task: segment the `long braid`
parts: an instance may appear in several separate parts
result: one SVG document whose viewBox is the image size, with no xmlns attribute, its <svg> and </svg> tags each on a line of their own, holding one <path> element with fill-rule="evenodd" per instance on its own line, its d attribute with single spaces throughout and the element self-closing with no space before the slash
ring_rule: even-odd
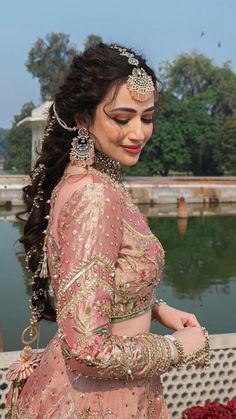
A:
<svg viewBox="0 0 236 419">
<path fill-rule="evenodd" d="M 19 239 L 24 245 L 26 253 L 26 268 L 33 273 L 32 284 L 31 306 L 38 320 L 44 319 L 52 321 L 56 321 L 56 313 L 50 297 L 50 275 L 46 268 L 46 261 L 42 260 L 45 254 L 46 245 L 45 241 L 48 222 L 48 216 L 50 209 L 50 199 L 52 191 L 60 179 L 69 160 L 70 140 L 63 141 L 63 147 L 58 154 L 58 159 L 65 164 L 58 165 L 53 177 L 50 176 L 52 169 L 47 166 L 49 159 L 48 152 L 45 153 L 48 147 L 47 143 L 52 141 L 51 137 L 57 127 L 54 116 L 51 116 L 44 133 L 42 141 L 42 149 L 39 153 L 39 157 L 30 175 L 31 183 L 23 188 L 24 200 L 28 217 L 24 227 L 24 236 Z M 18 219 L 24 213 L 18 213 Z"/>
</svg>

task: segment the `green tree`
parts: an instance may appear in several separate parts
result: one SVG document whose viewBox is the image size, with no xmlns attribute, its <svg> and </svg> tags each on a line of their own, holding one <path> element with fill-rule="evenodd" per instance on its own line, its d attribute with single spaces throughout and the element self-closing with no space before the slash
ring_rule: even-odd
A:
<svg viewBox="0 0 236 419">
<path fill-rule="evenodd" d="M 213 73 L 213 80 L 206 92 L 206 102 L 210 103 L 209 102 L 210 96 L 212 100 L 211 107 L 211 114 L 214 118 L 222 120 L 227 117 L 233 115 L 236 111 L 236 74 L 232 70 L 229 65 L 229 63 L 225 63 L 222 67 L 215 67 Z"/>
<path fill-rule="evenodd" d="M 218 153 L 217 157 L 220 163 L 221 168 L 224 173 L 236 175 L 236 113 L 226 118 L 222 130 L 222 136 L 219 149 L 218 148 Z"/>
<path fill-rule="evenodd" d="M 101 36 L 93 34 L 89 34 L 91 35 L 88 35 L 84 43 L 84 49 L 87 49 L 96 45 L 101 42 L 103 42 L 103 40 Z"/>
<path fill-rule="evenodd" d="M 154 133 L 145 150 L 145 157 L 150 168 L 150 174 L 160 174 L 164 176 L 168 175 L 170 170 L 181 171 L 185 171 L 188 169 L 190 162 L 190 158 L 189 153 L 186 147 L 182 129 L 182 123 L 183 106 L 180 100 L 172 94 L 167 92 L 164 96 L 164 102 L 160 107 L 159 111 L 155 119 L 154 128 Z"/>
<path fill-rule="evenodd" d="M 4 167 L 5 167 L 8 156 L 7 150 L 6 137 L 8 130 L 9 129 L 6 129 L 0 128 L 0 160 L 3 155 L 4 160 L 5 159 L 4 163 Z"/>
<path fill-rule="evenodd" d="M 229 117 L 232 117 L 236 111 L 236 75 L 232 70 L 229 63 L 225 63 L 222 67 L 215 66 L 211 60 L 203 55 L 195 52 L 191 54 L 182 54 L 172 63 L 165 63 L 161 70 L 163 80 L 167 91 L 176 96 L 182 103 L 185 109 L 181 123 L 182 130 L 185 141 L 186 147 L 189 153 L 191 161 L 189 169 L 194 175 L 218 175 L 223 174 L 226 169 L 230 172 L 235 171 L 231 152 L 234 150 L 232 134 L 232 130 L 224 126 Z"/>
<path fill-rule="evenodd" d="M 194 52 L 191 54 L 182 54 L 175 60 L 171 63 L 167 62 L 161 67 L 161 76 L 168 91 L 169 91 L 181 98 L 191 97 L 205 91 L 208 86 L 212 83 L 214 66 L 211 60 L 203 55 Z"/>
<path fill-rule="evenodd" d="M 29 52 L 26 67 L 28 71 L 32 74 L 33 78 L 38 78 L 40 86 L 40 90 L 42 101 L 53 99 L 54 96 L 59 87 L 62 83 L 69 66 L 72 60 L 72 57 L 78 53 L 76 48 L 72 45 L 70 43 L 69 35 L 62 33 L 51 33 L 46 35 L 45 40 L 39 37 Z"/>
<path fill-rule="evenodd" d="M 20 114 L 14 116 L 13 125 L 8 131 L 6 138 L 8 149 L 9 160 L 7 162 L 6 169 L 11 169 L 14 167 L 22 173 L 29 174 L 31 167 L 31 140 L 32 136 L 30 128 L 24 125 L 17 126 L 18 122 L 27 117 L 31 114 L 31 112 L 35 107 L 32 102 L 26 102 L 22 107 Z"/>
<path fill-rule="evenodd" d="M 0 139 L 3 139 L 3 141 L 6 137 L 8 130 L 9 129 L 0 128 Z"/>
<path fill-rule="evenodd" d="M 218 152 L 221 146 L 222 122 L 214 119 L 206 110 L 204 102 L 196 96 L 182 102 L 183 108 L 183 112 L 180 119 L 181 129 L 186 149 L 188 153 L 189 159 L 188 171 L 190 171 L 193 175 L 198 176 L 204 175 L 208 176 L 215 175 L 221 175 L 222 173 Z"/>
<path fill-rule="evenodd" d="M 183 100 L 195 97 L 201 98 L 204 102 L 207 110 L 212 116 L 218 119 L 222 119 L 230 115 L 236 111 L 236 74 L 231 70 L 229 61 L 221 67 L 215 66 L 211 60 L 203 55 L 195 52 L 191 54 L 182 54 L 172 63 L 166 62 L 161 71 L 162 77 L 167 90 Z"/>
</svg>

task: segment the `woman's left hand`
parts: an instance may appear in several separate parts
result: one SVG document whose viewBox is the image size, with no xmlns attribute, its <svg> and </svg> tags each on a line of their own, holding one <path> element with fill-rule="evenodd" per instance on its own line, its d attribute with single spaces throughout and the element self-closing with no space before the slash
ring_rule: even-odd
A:
<svg viewBox="0 0 236 419">
<path fill-rule="evenodd" d="M 185 312 L 174 308 L 166 304 L 162 304 L 159 306 L 157 305 L 153 308 L 152 315 L 153 318 L 164 326 L 175 331 L 183 329 L 185 327 L 201 327 L 195 315 L 191 313 Z"/>
</svg>

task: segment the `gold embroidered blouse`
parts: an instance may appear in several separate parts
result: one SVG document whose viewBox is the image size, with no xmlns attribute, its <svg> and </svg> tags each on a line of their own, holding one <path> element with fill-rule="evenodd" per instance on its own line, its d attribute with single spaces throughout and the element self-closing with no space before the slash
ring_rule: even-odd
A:
<svg viewBox="0 0 236 419">
<path fill-rule="evenodd" d="M 160 243 L 151 232 L 139 210 L 132 202 L 131 196 L 122 186 L 97 170 L 90 168 L 86 175 L 81 175 L 66 177 L 56 187 L 52 196 L 48 246 L 49 264 L 56 304 L 61 349 L 68 368 L 78 374 L 106 379 L 139 378 L 162 374 L 170 368 L 170 350 L 165 338 L 151 333 L 141 334 L 131 337 L 112 335 L 110 331 L 111 323 L 123 321 L 139 315 L 153 307 L 155 288 L 159 280 L 164 260 L 164 252 Z"/>
</svg>

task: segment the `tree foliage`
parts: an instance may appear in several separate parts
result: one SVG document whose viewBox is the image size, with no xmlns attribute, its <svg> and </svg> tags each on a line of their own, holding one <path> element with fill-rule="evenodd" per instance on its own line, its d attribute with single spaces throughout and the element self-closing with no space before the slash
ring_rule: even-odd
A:
<svg viewBox="0 0 236 419">
<path fill-rule="evenodd" d="M 204 176 L 216 175 L 220 175 L 222 174 L 217 152 L 216 151 L 220 148 L 222 124 L 218 120 L 214 120 L 208 112 L 206 112 L 204 102 L 195 95 L 191 100 L 183 102 L 184 108 L 184 113 L 182 117 L 181 125 L 186 149 L 189 155 L 189 162 L 188 171 L 197 176 L 206 175 Z"/>
<path fill-rule="evenodd" d="M 212 81 L 214 67 L 211 60 L 202 54 L 198 54 L 194 52 L 193 54 L 182 54 L 175 60 L 172 63 L 166 62 L 161 71 L 162 78 L 168 91 L 170 91 L 177 96 L 183 98 L 193 97 L 193 96 L 205 91 L 209 85 Z"/>
<path fill-rule="evenodd" d="M 26 67 L 33 77 L 39 80 L 41 97 L 42 101 L 54 99 L 53 98 L 56 92 L 63 81 L 66 73 L 72 60 L 73 56 L 80 53 L 76 47 L 70 43 L 69 35 L 62 33 L 55 33 L 53 32 L 46 35 L 45 39 L 38 38 L 29 52 L 27 61 L 26 62 Z M 102 37 L 94 34 L 89 34 L 85 40 L 84 45 L 84 49 L 86 49 L 97 44 L 102 41 Z"/>
<path fill-rule="evenodd" d="M 91 35 L 88 35 L 84 43 L 84 49 L 87 49 L 96 45 L 101 42 L 103 42 L 103 40 L 101 36 L 93 34 L 89 34 Z"/>
<path fill-rule="evenodd" d="M 188 297 L 194 299 L 213 284 L 217 283 L 226 285 L 235 275 L 235 265 L 231 262 L 235 259 L 236 239 L 235 231 L 236 227 L 236 217 L 217 217 L 191 217 L 188 222 L 188 226 L 187 233 L 184 240 L 180 240 L 178 231 L 176 218 L 162 218 L 157 219 L 153 218 L 149 218 L 149 226 L 154 234 L 158 237 L 166 251 L 166 260 L 163 278 L 167 284 L 172 286 L 176 293 L 182 297 L 188 295 Z"/>
<path fill-rule="evenodd" d="M 7 131 L 6 139 L 8 150 L 9 159 L 6 165 L 6 169 L 10 169 L 15 168 L 18 172 L 29 174 L 31 167 L 31 140 L 32 136 L 31 129 L 24 125 L 17 126 L 18 122 L 30 115 L 32 110 L 36 106 L 31 102 L 26 102 L 22 107 L 20 114 L 14 116 L 13 124 L 11 128 Z"/>
<path fill-rule="evenodd" d="M 218 152 L 219 155 L 218 160 L 219 160 L 221 169 L 223 173 L 236 175 L 236 112 L 233 115 L 226 118 L 223 131 L 219 149 Z"/>
<path fill-rule="evenodd" d="M 0 128 L 0 138 L 4 140 L 6 137 L 6 135 L 8 131 L 8 129 Z"/>
<path fill-rule="evenodd" d="M 53 98 L 59 87 L 62 83 L 73 56 L 77 53 L 77 49 L 72 45 L 70 43 L 69 35 L 62 33 L 55 33 L 53 32 L 46 35 L 45 39 L 39 38 L 37 40 L 29 52 L 26 67 L 33 77 L 38 79 L 40 86 L 40 90 L 42 101 L 54 99 Z"/>
<path fill-rule="evenodd" d="M 184 111 L 182 103 L 171 93 L 166 93 L 164 96 L 164 101 L 159 110 L 156 116 L 155 121 L 154 133 L 146 149 L 146 157 L 150 167 L 150 173 L 155 174 L 168 175 L 170 169 L 180 171 L 187 170 L 190 162 L 188 150 L 186 148 L 181 125 L 182 116 Z"/>
<path fill-rule="evenodd" d="M 2 155 L 4 159 L 7 160 L 8 156 L 7 150 L 6 137 L 8 130 L 9 129 L 6 129 L 0 128 L 0 159 Z"/>
</svg>

